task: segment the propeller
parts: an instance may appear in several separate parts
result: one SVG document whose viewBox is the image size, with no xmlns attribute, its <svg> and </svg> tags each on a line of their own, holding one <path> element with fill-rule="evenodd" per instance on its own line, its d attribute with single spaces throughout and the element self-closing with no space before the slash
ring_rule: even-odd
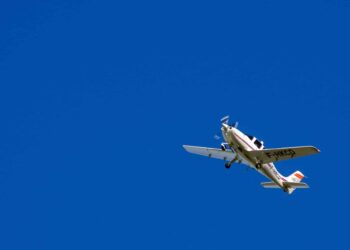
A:
<svg viewBox="0 0 350 250">
<path fill-rule="evenodd" d="M 233 124 L 231 124 L 232 127 L 237 128 L 239 123 L 240 122 L 236 122 Z"/>
<path fill-rule="evenodd" d="M 220 122 L 221 120 L 221 124 L 228 124 L 229 119 L 229 115 L 226 116 L 222 118 L 221 118 Z"/>
<path fill-rule="evenodd" d="M 229 118 L 228 114 L 227 116 L 226 116 L 222 118 L 221 118 L 220 122 L 222 123 L 220 124 L 228 124 Z M 222 133 L 217 133 L 214 135 L 214 139 L 216 140 L 220 140 L 221 138 L 221 136 L 217 135 Z"/>
<path fill-rule="evenodd" d="M 220 120 L 221 122 L 221 124 L 226 124 L 230 126 L 231 127 L 237 128 L 239 123 L 237 122 L 236 122 L 232 124 L 229 123 L 229 115 L 228 115 L 224 117 Z"/>
<path fill-rule="evenodd" d="M 215 134 L 214 137 L 215 140 L 220 140 L 221 138 L 219 135 Z"/>
<path fill-rule="evenodd" d="M 239 123 L 238 122 L 232 123 L 234 124 L 229 124 L 229 115 L 226 116 L 220 119 L 221 124 L 225 124 L 230 126 L 231 127 L 237 128 Z M 214 139 L 216 140 L 220 140 L 221 138 L 221 136 L 217 135 L 221 133 L 218 133 L 214 135 Z"/>
</svg>

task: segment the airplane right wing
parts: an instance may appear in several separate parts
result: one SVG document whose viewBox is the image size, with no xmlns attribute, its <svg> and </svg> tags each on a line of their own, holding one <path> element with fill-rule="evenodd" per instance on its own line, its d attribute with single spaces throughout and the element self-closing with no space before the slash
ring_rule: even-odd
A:
<svg viewBox="0 0 350 250">
<path fill-rule="evenodd" d="M 312 146 L 303 146 L 299 147 L 289 147 L 285 148 L 267 149 L 260 150 L 246 151 L 249 156 L 249 157 L 263 164 L 267 163 L 280 161 L 283 160 L 287 160 L 293 158 L 315 154 L 320 152 L 320 150 Z"/>
<path fill-rule="evenodd" d="M 211 148 L 205 147 L 191 146 L 187 145 L 183 145 L 184 149 L 188 152 L 194 154 L 210 157 L 208 158 L 214 158 L 223 160 L 227 161 L 231 161 L 232 160 L 236 157 L 236 153 L 235 153 L 231 151 L 224 151 L 220 149 Z"/>
</svg>

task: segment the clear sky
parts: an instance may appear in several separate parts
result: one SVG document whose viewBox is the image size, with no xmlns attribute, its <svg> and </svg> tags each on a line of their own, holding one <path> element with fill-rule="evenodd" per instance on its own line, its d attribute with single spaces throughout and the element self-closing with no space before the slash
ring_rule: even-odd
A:
<svg viewBox="0 0 350 250">
<path fill-rule="evenodd" d="M 344 0 L 288 1 L 76 1 L 1 1 L 0 9 L 0 249 L 286 249 L 350 249 L 349 232 L 349 157 L 350 2 Z M 266 190 L 259 185 L 266 178 L 241 165 L 233 165 L 229 171 L 224 168 L 224 162 L 187 154 L 181 144 L 217 147 L 221 144 L 212 137 L 220 128 L 220 118 L 228 114 L 233 121 L 239 121 L 239 128 L 265 141 L 266 147 L 313 145 L 321 149 L 321 154 L 275 164 L 284 176 L 300 169 L 307 177 L 310 190 L 297 190 L 290 196 L 279 190 Z"/>
</svg>

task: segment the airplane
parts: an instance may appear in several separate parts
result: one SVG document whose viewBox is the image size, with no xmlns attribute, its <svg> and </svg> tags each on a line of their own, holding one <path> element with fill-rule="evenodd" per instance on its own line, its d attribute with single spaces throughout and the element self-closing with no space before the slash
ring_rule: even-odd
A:
<svg viewBox="0 0 350 250">
<path fill-rule="evenodd" d="M 292 194 L 295 189 L 302 188 L 309 188 L 308 184 L 301 182 L 304 177 L 303 172 L 297 171 L 286 177 L 279 173 L 275 167 L 274 162 L 315 154 L 320 152 L 320 150 L 313 146 L 306 146 L 292 147 L 264 149 L 264 143 L 253 136 L 244 133 L 238 129 L 238 122 L 229 125 L 229 116 L 226 116 L 221 119 L 221 131 L 225 142 L 221 143 L 221 148 L 213 148 L 183 145 L 185 150 L 190 153 L 209 157 L 219 159 L 226 161 L 225 166 L 228 170 L 233 163 L 240 163 L 248 166 L 254 169 L 272 181 L 268 182 L 262 182 L 261 185 L 265 188 L 279 188 L 288 193 L 288 194 Z M 215 136 L 218 140 L 221 137 Z"/>
</svg>

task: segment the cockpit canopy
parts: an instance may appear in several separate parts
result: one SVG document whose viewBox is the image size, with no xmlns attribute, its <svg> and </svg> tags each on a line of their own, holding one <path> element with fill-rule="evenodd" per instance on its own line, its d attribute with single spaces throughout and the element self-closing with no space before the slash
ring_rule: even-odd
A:
<svg viewBox="0 0 350 250">
<path fill-rule="evenodd" d="M 264 142 L 260 141 L 253 136 L 251 135 L 246 134 L 247 137 L 252 141 L 253 141 L 253 142 L 258 148 L 259 149 L 263 149 L 264 145 L 263 147 L 263 143 Z"/>
<path fill-rule="evenodd" d="M 263 146 L 262 142 L 260 142 L 260 141 L 256 139 L 254 142 L 254 143 L 260 150 Z"/>
</svg>

